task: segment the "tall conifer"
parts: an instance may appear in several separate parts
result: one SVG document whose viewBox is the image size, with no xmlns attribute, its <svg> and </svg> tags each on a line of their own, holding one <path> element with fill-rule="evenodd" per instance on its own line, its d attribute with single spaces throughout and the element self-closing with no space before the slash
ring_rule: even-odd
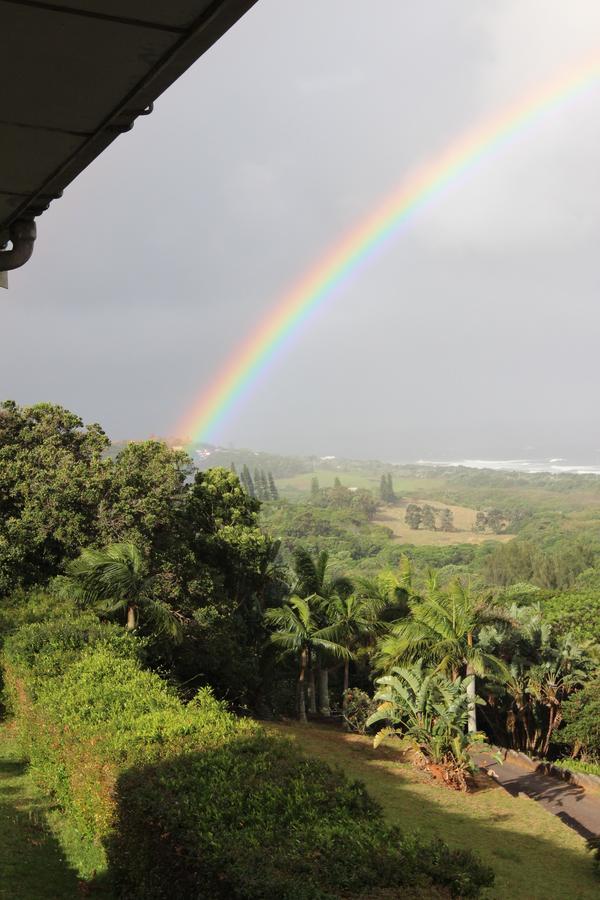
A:
<svg viewBox="0 0 600 900">
<path fill-rule="evenodd" d="M 271 500 L 278 500 L 279 498 L 278 490 L 275 483 L 272 473 L 269 470 L 268 475 L 268 486 Z"/>
</svg>

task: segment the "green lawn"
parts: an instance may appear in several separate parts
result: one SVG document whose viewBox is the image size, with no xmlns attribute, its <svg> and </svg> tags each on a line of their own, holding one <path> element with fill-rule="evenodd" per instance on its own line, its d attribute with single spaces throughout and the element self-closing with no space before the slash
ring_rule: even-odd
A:
<svg viewBox="0 0 600 900">
<path fill-rule="evenodd" d="M 0 724 L 0 900 L 69 900 L 86 896 L 109 898 L 106 888 L 81 882 L 66 860 L 62 850 L 47 824 L 47 803 L 30 778 L 26 765 L 18 751 L 10 722 Z"/>
<path fill-rule="evenodd" d="M 300 741 L 306 751 L 344 769 L 348 775 L 365 782 L 372 796 L 380 802 L 388 818 L 405 830 L 441 835 L 450 845 L 472 847 L 496 871 L 496 886 L 489 896 L 495 900 L 594 900 L 600 896 L 600 883 L 594 879 L 591 860 L 581 837 L 530 800 L 513 798 L 493 783 L 473 795 L 463 795 L 431 784 L 412 766 L 399 763 L 397 753 L 384 747 L 374 753 L 368 739 L 342 733 L 329 726 L 302 726 L 294 724 L 269 726 Z M 31 780 L 17 750 L 10 722 L 0 724 L 0 900 L 69 900 L 86 896 L 109 898 L 106 887 L 80 882 L 47 825 L 47 804 Z"/>
<path fill-rule="evenodd" d="M 592 862 L 582 838 L 532 800 L 512 797 L 493 782 L 472 794 L 466 795 L 429 783 L 428 779 L 412 766 L 400 763 L 395 752 L 384 747 L 375 752 L 367 738 L 342 733 L 331 726 L 287 724 L 270 726 L 297 739 L 309 753 L 343 769 L 347 775 L 363 781 L 371 794 L 382 806 L 387 817 L 404 830 L 437 834 L 452 846 L 471 847 L 496 871 L 496 886 L 487 896 L 496 900 L 599 900 L 600 882 L 594 878 Z"/>
<path fill-rule="evenodd" d="M 304 473 L 288 477 L 277 477 L 276 482 L 281 495 L 293 499 L 309 493 L 312 481 L 316 477 L 321 488 L 331 488 L 337 476 L 344 486 L 370 489 L 378 492 L 380 484 L 380 474 L 374 474 L 366 470 L 362 471 L 358 469 L 347 470 L 330 468 L 324 468 L 308 473 Z M 432 478 L 403 477 L 394 473 L 394 489 L 398 495 L 418 495 L 423 492 L 440 490 L 440 480 Z"/>
</svg>

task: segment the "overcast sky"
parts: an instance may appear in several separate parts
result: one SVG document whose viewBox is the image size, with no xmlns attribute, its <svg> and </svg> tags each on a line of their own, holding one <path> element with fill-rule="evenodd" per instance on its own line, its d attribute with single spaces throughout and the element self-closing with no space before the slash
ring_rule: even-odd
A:
<svg viewBox="0 0 600 900">
<path fill-rule="evenodd" d="M 154 112 L 117 140 L 40 219 L 33 261 L 11 276 L 11 290 L 0 293 L 0 394 L 23 403 L 56 401 L 103 425 L 113 438 L 168 435 L 218 367 L 294 281 L 409 174 L 468 128 L 600 47 L 600 4 L 595 0 L 402 0 L 259 0 L 258 4 L 156 103 Z M 276 451 L 376 457 L 390 459 L 576 455 L 600 460 L 599 382 L 600 294 L 600 82 L 544 119 L 424 210 L 379 257 L 321 310 L 216 436 L 221 443 Z"/>
</svg>

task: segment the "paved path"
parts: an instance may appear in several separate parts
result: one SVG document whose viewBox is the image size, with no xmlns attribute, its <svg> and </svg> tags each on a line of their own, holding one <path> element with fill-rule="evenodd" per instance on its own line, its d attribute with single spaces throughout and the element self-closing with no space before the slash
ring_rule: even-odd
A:
<svg viewBox="0 0 600 900">
<path fill-rule="evenodd" d="M 500 765 L 491 754 L 483 753 L 477 755 L 477 764 L 488 769 L 499 784 L 515 797 L 522 793 L 539 802 L 542 806 L 580 834 L 585 838 L 600 834 L 600 792 L 586 792 L 582 787 L 530 770 L 509 757 Z"/>
</svg>

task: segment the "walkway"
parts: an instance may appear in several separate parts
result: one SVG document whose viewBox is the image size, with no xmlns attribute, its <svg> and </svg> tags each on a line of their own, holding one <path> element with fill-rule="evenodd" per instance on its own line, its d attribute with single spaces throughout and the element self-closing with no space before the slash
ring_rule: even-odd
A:
<svg viewBox="0 0 600 900">
<path fill-rule="evenodd" d="M 478 765 L 487 768 L 498 783 L 514 796 L 525 795 L 537 801 L 549 812 L 555 815 L 585 838 L 600 834 L 600 792 L 586 791 L 581 787 L 531 770 L 512 759 L 508 758 L 500 765 L 491 754 L 478 754 L 477 759 Z"/>
</svg>

